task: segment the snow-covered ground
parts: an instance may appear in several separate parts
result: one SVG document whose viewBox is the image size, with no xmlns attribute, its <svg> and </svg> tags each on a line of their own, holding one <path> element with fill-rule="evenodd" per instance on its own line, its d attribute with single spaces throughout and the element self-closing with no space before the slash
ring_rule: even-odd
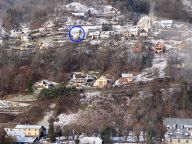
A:
<svg viewBox="0 0 192 144">
<path fill-rule="evenodd" d="M 156 78 L 161 78 L 165 76 L 165 72 L 164 71 L 167 66 L 167 60 L 166 56 L 162 55 L 160 55 L 156 54 L 154 57 L 152 64 L 152 67 L 150 68 L 146 68 L 148 69 L 143 70 L 143 72 L 136 76 L 135 76 L 134 80 L 135 78 L 135 82 L 142 81 L 151 81 Z"/>
<path fill-rule="evenodd" d="M 185 6 L 192 7 L 192 1 L 190 0 L 182 0 L 182 1 Z"/>
<path fill-rule="evenodd" d="M 71 10 L 78 12 L 86 13 L 90 10 L 92 14 L 107 14 L 120 13 L 119 11 L 114 8 L 110 5 L 104 5 L 96 8 L 92 7 L 89 7 L 85 5 L 78 2 L 73 2 L 65 6 L 66 9 L 70 11 Z"/>
<path fill-rule="evenodd" d="M 45 112 L 44 118 L 42 120 L 38 122 L 38 125 L 42 125 L 43 126 L 47 129 L 49 128 L 49 122 L 48 122 L 51 117 L 53 113 L 53 111 L 51 111 L 46 113 Z"/>
<path fill-rule="evenodd" d="M 102 144 L 102 139 L 101 139 L 98 137 L 84 137 L 80 139 L 80 144 L 89 144 L 87 143 L 92 144 Z"/>
<path fill-rule="evenodd" d="M 69 124 L 75 121 L 77 116 L 79 115 L 77 114 L 62 114 L 64 113 L 60 114 L 57 118 L 58 118 L 58 121 L 54 122 L 55 125 L 64 126 Z M 40 121 L 38 123 L 39 125 L 43 125 L 44 127 L 48 129 L 49 127 L 49 121 L 48 123 L 49 119 L 53 116 L 53 111 L 51 111 L 46 113 L 45 112 L 44 118 Z M 53 106 L 52 104 L 51 106 Z"/>
<path fill-rule="evenodd" d="M 56 125 L 63 126 L 68 125 L 76 120 L 76 116 L 77 118 L 78 114 L 67 114 L 69 115 L 65 114 L 61 114 L 57 117 L 58 119 L 59 120 L 53 123 Z"/>
<path fill-rule="evenodd" d="M 89 10 L 88 7 L 78 2 L 73 2 L 73 3 L 66 5 L 67 10 L 73 10 L 79 12 L 84 12 L 84 13 L 88 11 Z"/>
</svg>

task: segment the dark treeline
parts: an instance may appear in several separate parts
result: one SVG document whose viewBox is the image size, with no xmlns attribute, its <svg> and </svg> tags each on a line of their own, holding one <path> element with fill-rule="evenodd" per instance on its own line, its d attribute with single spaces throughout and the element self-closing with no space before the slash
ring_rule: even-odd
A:
<svg viewBox="0 0 192 144">
<path fill-rule="evenodd" d="M 140 14 L 147 14 L 152 13 L 156 16 L 162 17 L 165 18 L 175 19 L 184 21 L 191 22 L 191 14 L 185 10 L 185 6 L 183 4 L 182 0 L 109 0 L 107 1 L 120 9 L 120 10 L 130 18 L 136 19 Z"/>
</svg>

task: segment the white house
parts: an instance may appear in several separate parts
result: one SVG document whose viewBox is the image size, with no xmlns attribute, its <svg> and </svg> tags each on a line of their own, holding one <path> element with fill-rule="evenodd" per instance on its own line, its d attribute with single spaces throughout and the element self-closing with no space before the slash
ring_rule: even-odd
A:
<svg viewBox="0 0 192 144">
<path fill-rule="evenodd" d="M 131 36 L 132 35 L 137 36 L 139 29 L 138 27 L 134 26 L 135 27 L 130 27 L 128 30 Z"/>
<path fill-rule="evenodd" d="M 43 80 L 34 84 L 34 88 L 38 90 L 46 89 L 50 89 L 56 87 L 54 86 L 58 85 L 58 83 L 52 82 L 48 80 Z"/>
<path fill-rule="evenodd" d="M 159 23 L 160 24 L 162 28 L 172 28 L 174 23 L 173 24 L 173 20 L 160 20 Z"/>
<path fill-rule="evenodd" d="M 102 144 L 102 139 L 98 137 L 84 137 L 80 139 L 80 144 Z"/>
<path fill-rule="evenodd" d="M 10 32 L 10 36 L 15 38 L 19 37 L 22 33 L 22 31 L 18 30 L 11 30 Z"/>
<path fill-rule="evenodd" d="M 167 128 L 167 132 L 165 134 L 165 140 L 166 144 L 184 144 L 188 143 L 191 144 L 192 142 L 192 119 L 180 118 L 165 118 L 163 121 L 164 126 Z"/>
<path fill-rule="evenodd" d="M 85 13 L 72 13 L 72 16 L 75 18 L 80 18 L 81 19 L 85 18 Z"/>
<path fill-rule="evenodd" d="M 18 137 L 25 137 L 25 135 L 24 131 L 16 129 L 6 128 L 4 129 L 7 135 L 7 136 Z"/>
<path fill-rule="evenodd" d="M 151 18 L 150 20 L 149 16 L 145 15 L 141 17 L 137 24 L 137 27 L 140 28 L 141 28 L 148 32 L 151 27 Z"/>
<path fill-rule="evenodd" d="M 100 33 L 99 36 L 101 39 L 107 39 L 111 37 L 115 32 L 113 31 L 104 31 Z"/>
<path fill-rule="evenodd" d="M 92 39 L 98 39 L 100 35 L 100 32 L 98 31 L 94 31 L 96 32 L 91 32 L 88 34 L 88 38 L 89 37 Z"/>
<path fill-rule="evenodd" d="M 22 34 L 21 37 L 21 41 L 24 42 L 29 42 L 31 38 L 28 34 Z"/>
<path fill-rule="evenodd" d="M 85 74 L 81 72 L 75 72 L 72 77 L 72 78 L 69 83 L 71 83 L 69 84 L 77 87 L 82 87 L 83 86 L 84 87 L 88 85 L 92 85 L 96 78 L 97 77 L 95 77 L 91 75 Z"/>
<path fill-rule="evenodd" d="M 30 28 L 29 28 L 28 24 L 25 24 L 21 26 L 21 29 L 22 33 L 26 34 L 30 32 Z"/>
</svg>

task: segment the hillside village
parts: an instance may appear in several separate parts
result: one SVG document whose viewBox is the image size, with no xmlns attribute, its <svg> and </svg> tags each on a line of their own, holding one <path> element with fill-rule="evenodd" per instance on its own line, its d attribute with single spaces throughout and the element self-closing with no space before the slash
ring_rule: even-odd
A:
<svg viewBox="0 0 192 144">
<path fill-rule="evenodd" d="M 90 6 L 82 2 L 71 2 L 66 4 L 62 2 L 58 2 L 51 17 L 38 28 L 32 29 L 29 23 L 23 23 L 19 29 L 6 30 L 1 24 L 0 29 L 0 45 L 1 49 L 0 62 L 0 66 L 7 69 L 0 71 L 0 75 L 11 73 L 10 83 L 4 83 L 6 78 L 0 81 L 5 85 L 5 90 L 0 101 L 0 126 L 0 133 L 6 133 L 2 139 L 10 139 L 12 143 L 25 144 L 40 143 L 83 144 L 138 143 L 161 144 L 192 143 L 192 134 L 191 129 L 192 125 L 191 100 L 190 69 L 191 65 L 190 60 L 191 57 L 190 50 L 192 30 L 191 24 L 177 20 L 157 17 L 152 13 L 140 15 L 137 20 L 129 19 L 117 8 L 110 5 L 100 5 Z M 79 43 L 71 41 L 69 32 L 73 26 L 78 26 L 84 30 L 83 40 Z M 81 31 L 77 31 L 71 38 L 79 39 Z M 7 67 L 13 61 L 13 66 Z M 13 78 L 17 75 L 17 79 Z"/>
</svg>

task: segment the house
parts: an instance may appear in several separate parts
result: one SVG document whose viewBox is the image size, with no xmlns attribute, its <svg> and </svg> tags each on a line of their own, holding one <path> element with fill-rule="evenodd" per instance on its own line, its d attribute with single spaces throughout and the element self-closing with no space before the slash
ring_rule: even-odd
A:
<svg viewBox="0 0 192 144">
<path fill-rule="evenodd" d="M 154 21 L 150 29 L 150 32 L 157 33 L 159 33 L 162 29 L 162 27 L 158 21 Z"/>
<path fill-rule="evenodd" d="M 8 128 L 6 128 L 4 129 L 7 135 L 7 136 L 16 137 L 25 137 L 25 135 L 24 131 L 16 129 L 12 128 L 14 129 Z"/>
<path fill-rule="evenodd" d="M 7 136 L 15 138 L 15 140 L 14 144 L 33 144 L 37 141 L 37 137 L 27 137 L 25 136 L 25 132 L 23 130 L 19 130 L 14 128 L 14 129 L 7 128 L 3 129 L 5 130 Z"/>
<path fill-rule="evenodd" d="M 72 13 L 72 16 L 77 19 L 84 19 L 85 17 L 85 13 Z"/>
<path fill-rule="evenodd" d="M 22 42 L 28 42 L 32 39 L 31 36 L 30 36 L 27 34 L 21 34 L 20 38 Z"/>
<path fill-rule="evenodd" d="M 72 39 L 73 37 L 73 40 L 81 40 L 79 39 L 84 40 L 87 38 L 88 33 L 88 29 L 85 27 L 70 27 L 70 35 Z"/>
<path fill-rule="evenodd" d="M 109 86 L 112 81 L 112 80 L 106 77 L 106 76 L 102 76 L 96 80 L 94 84 L 95 87 L 102 88 Z"/>
<path fill-rule="evenodd" d="M 113 7 L 112 7 L 110 11 L 116 13 L 120 12 L 119 11 L 119 10 Z"/>
<path fill-rule="evenodd" d="M 21 26 L 21 30 L 23 34 L 28 34 L 30 31 L 30 29 L 28 25 L 29 24 L 25 24 Z"/>
<path fill-rule="evenodd" d="M 147 32 L 148 32 L 152 25 L 151 22 L 151 18 L 150 20 L 149 16 L 145 15 L 141 15 L 141 16 L 137 24 L 137 27 L 141 29 L 143 29 Z"/>
<path fill-rule="evenodd" d="M 38 125 L 18 125 L 15 127 L 15 131 L 16 130 L 24 132 L 26 138 L 27 137 L 34 137 L 38 138 L 43 137 L 46 135 L 46 128 L 42 126 Z"/>
<path fill-rule="evenodd" d="M 36 48 L 33 44 L 29 43 L 25 43 L 21 45 L 20 50 L 24 50 L 35 49 Z"/>
<path fill-rule="evenodd" d="M 166 127 L 167 131 L 165 135 L 165 142 L 168 144 L 187 144 L 187 143 L 191 144 L 192 142 L 192 119 L 176 118 L 165 118 L 163 122 L 164 126 Z"/>
<path fill-rule="evenodd" d="M 138 34 L 139 28 L 137 27 L 130 27 L 128 30 L 130 34 L 130 36 L 137 36 Z"/>
<path fill-rule="evenodd" d="M 133 82 L 133 74 L 128 73 L 124 73 L 122 74 L 121 83 L 123 84 L 127 84 L 131 82 Z"/>
<path fill-rule="evenodd" d="M 164 43 L 162 42 L 158 42 L 152 49 L 158 54 L 162 52 L 164 53 L 165 51 Z"/>
<path fill-rule="evenodd" d="M 96 77 L 91 75 L 85 74 L 81 72 L 75 72 L 73 75 L 71 80 L 70 81 L 70 85 L 77 87 L 82 87 L 89 86 L 93 85 L 93 84 L 96 79 Z"/>
<path fill-rule="evenodd" d="M 130 32 L 127 30 L 125 30 L 122 32 L 125 37 L 127 38 L 131 36 Z"/>
<path fill-rule="evenodd" d="M 115 135 L 111 137 L 111 139 L 112 143 L 119 144 L 146 144 L 146 132 L 142 131 L 136 131 L 138 132 L 130 131 L 129 130 L 129 135 L 125 137 L 126 136 L 117 136 Z"/>
<path fill-rule="evenodd" d="M 34 144 L 39 140 L 35 137 L 16 137 L 16 142 L 13 143 L 15 144 Z"/>
<path fill-rule="evenodd" d="M 50 89 L 56 87 L 54 86 L 59 85 L 57 83 L 46 80 L 43 80 L 34 84 L 34 88 L 38 90 L 46 89 Z"/>
<path fill-rule="evenodd" d="M 80 139 L 80 144 L 102 144 L 102 139 L 98 137 L 84 137 Z"/>
<path fill-rule="evenodd" d="M 73 84 L 72 85 L 76 87 L 85 86 L 86 84 L 86 75 L 83 73 L 79 72 L 75 72 L 72 77 L 71 81 Z"/>
<path fill-rule="evenodd" d="M 133 74 L 129 73 L 123 73 L 121 77 L 122 78 L 117 79 L 114 84 L 113 86 L 116 87 L 129 84 L 129 83 L 133 82 Z"/>
<path fill-rule="evenodd" d="M 18 38 L 22 33 L 22 31 L 20 30 L 14 30 L 16 29 L 10 31 L 10 36 L 14 38 Z"/>
<path fill-rule="evenodd" d="M 141 37 L 147 37 L 148 36 L 148 32 L 144 29 L 140 29 L 138 32 L 138 36 Z"/>
<path fill-rule="evenodd" d="M 45 43 L 41 42 L 39 48 L 40 50 L 44 50 L 49 48 L 51 46 L 47 43 Z"/>
<path fill-rule="evenodd" d="M 111 37 L 113 35 L 114 35 L 115 32 L 113 31 L 104 31 L 99 34 L 99 38 L 103 39 L 107 39 Z"/>
<path fill-rule="evenodd" d="M 96 32 L 89 32 L 88 37 L 90 37 L 92 40 L 99 39 L 100 35 L 100 32 L 98 31 L 94 31 Z"/>
<path fill-rule="evenodd" d="M 47 30 L 52 31 L 55 26 L 54 22 L 52 21 L 48 21 L 44 23 L 42 27 L 46 29 Z"/>
<path fill-rule="evenodd" d="M 160 26 L 164 29 L 168 29 L 172 28 L 174 24 L 173 21 L 174 20 L 160 20 L 159 22 Z"/>
</svg>

